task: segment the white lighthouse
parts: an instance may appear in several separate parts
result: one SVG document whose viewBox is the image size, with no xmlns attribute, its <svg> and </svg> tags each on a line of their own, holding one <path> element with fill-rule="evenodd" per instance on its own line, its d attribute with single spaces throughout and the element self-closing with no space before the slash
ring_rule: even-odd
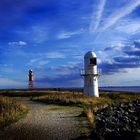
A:
<svg viewBox="0 0 140 140">
<path fill-rule="evenodd" d="M 98 84 L 98 77 L 97 62 L 97 58 L 95 53 L 91 51 L 90 51 L 86 53 L 84 57 L 84 71 L 81 72 L 81 75 L 84 76 L 84 95 L 91 96 L 99 97 Z"/>
</svg>

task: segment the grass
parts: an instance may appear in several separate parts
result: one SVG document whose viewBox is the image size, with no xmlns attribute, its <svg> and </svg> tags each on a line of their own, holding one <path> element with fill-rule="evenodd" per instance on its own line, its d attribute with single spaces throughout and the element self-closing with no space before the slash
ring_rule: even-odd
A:
<svg viewBox="0 0 140 140">
<path fill-rule="evenodd" d="M 1 94 L 5 96 L 16 97 L 29 97 L 34 101 L 38 101 L 43 102 L 49 104 L 56 104 L 63 105 L 78 106 L 83 107 L 85 110 L 90 108 L 90 110 L 97 111 L 98 109 L 107 105 L 118 104 L 122 102 L 128 102 L 133 100 L 140 99 L 140 95 L 138 92 L 137 94 L 125 92 L 100 92 L 100 98 L 93 97 L 89 97 L 85 96 L 80 92 L 62 91 L 38 91 L 34 90 L 28 91 L 4 91 L 0 93 Z"/>
<path fill-rule="evenodd" d="M 60 111 L 65 110 L 65 111 L 73 109 L 75 109 L 75 107 L 67 106 L 54 106 L 52 107 L 47 109 L 47 110 L 52 111 Z"/>
<path fill-rule="evenodd" d="M 47 95 L 38 97 L 33 97 L 32 100 L 42 102 L 49 104 L 69 105 L 72 106 L 79 106 L 83 108 L 82 116 L 87 116 L 88 119 L 92 126 L 95 127 L 94 122 L 94 112 L 95 112 L 103 107 L 114 104 L 124 103 L 136 100 L 140 100 L 140 94 L 136 93 L 120 92 L 100 92 L 100 98 L 93 97 L 89 97 L 85 96 L 81 93 L 63 92 L 57 92 L 59 93 L 53 92 L 55 93 L 48 93 Z"/>
<path fill-rule="evenodd" d="M 96 125 L 94 113 L 98 110 L 106 106 L 111 105 L 115 105 L 117 104 L 131 102 L 135 100 L 140 100 L 140 94 L 138 93 L 119 92 L 100 92 L 100 98 L 93 97 L 89 97 L 85 96 L 80 92 L 60 91 L 4 91 L 6 92 L 2 92 L 2 95 L 13 97 L 30 97 L 31 100 L 36 101 L 42 102 L 48 104 L 55 104 L 62 105 L 62 107 L 55 107 L 50 110 L 51 111 L 58 111 L 62 109 L 69 109 L 69 106 L 78 106 L 83 108 L 83 112 L 82 112 L 81 116 L 86 116 L 88 119 L 91 125 L 92 130 L 93 129 L 96 128 Z M 13 119 L 12 117 L 9 119 L 5 117 L 3 117 L 6 121 L 4 122 L 8 122 L 10 120 L 16 120 L 22 116 L 22 115 L 17 114 L 18 117 L 13 117 L 17 119 Z M 10 100 L 9 103 L 9 109 L 12 105 L 14 109 L 15 108 L 18 106 L 13 106 L 13 102 L 12 104 Z M 1 123 L 1 118 L 2 114 L 0 117 L 0 125 Z M 10 116 L 16 116 L 12 113 L 11 112 L 12 115 Z M 5 98 L 4 100 L 8 100 L 10 99 Z M 6 111 L 8 112 L 9 111 L 12 109 L 10 109 Z M 17 112 L 15 111 L 11 111 L 12 112 Z M 7 115 L 7 117 L 9 116 L 11 115 Z M 8 108 L 7 106 L 5 109 Z M 0 102 L 1 104 L 1 99 Z"/>
<path fill-rule="evenodd" d="M 35 91 L 33 90 L 29 91 L 31 90 L 27 91 L 22 91 L 18 90 L 16 91 L 12 91 L 8 90 L 10 91 L 2 91 L 1 90 L 0 95 L 11 97 L 30 97 L 34 96 L 32 97 L 37 96 L 42 96 L 47 94 L 49 92 L 43 91 Z"/>
<path fill-rule="evenodd" d="M 64 105 L 79 106 L 83 107 L 88 106 L 93 106 L 95 108 L 102 105 L 107 104 L 111 104 L 111 100 L 108 98 L 103 97 L 99 98 L 91 97 L 83 96 L 85 95 L 78 93 L 74 93 L 61 92 L 57 93 L 51 93 L 44 96 L 34 97 L 33 96 L 32 100 L 37 101 L 43 102 L 49 104 L 55 104 Z"/>
<path fill-rule="evenodd" d="M 124 102 L 129 102 L 137 99 L 140 100 L 140 94 L 138 93 L 134 94 L 136 93 L 120 92 L 100 92 L 100 98 L 93 97 L 89 97 L 85 96 L 80 92 L 72 91 L 74 92 L 66 91 L 37 91 L 33 90 L 35 91 L 8 91 L 2 92 L 2 95 L 13 97 L 30 97 L 32 101 L 37 101 L 49 104 L 56 104 L 70 106 L 79 106 L 83 108 L 84 109 L 83 114 L 87 116 L 90 122 L 93 122 L 94 118 L 94 116 L 92 113 L 96 112 L 97 110 L 108 105 L 117 104 Z M 54 108 L 54 110 L 59 110 L 58 108 Z"/>
<path fill-rule="evenodd" d="M 136 100 L 140 100 L 140 93 L 136 93 L 122 92 L 114 92 L 116 93 L 112 92 L 105 92 L 101 93 L 102 98 L 103 97 L 107 97 L 111 99 L 113 103 L 114 104 L 125 103 Z"/>
<path fill-rule="evenodd" d="M 132 101 L 138 99 L 140 99 L 140 94 L 135 94 L 124 92 L 101 92 L 100 94 L 100 98 L 93 97 L 89 97 L 85 96 L 81 93 L 63 92 L 48 92 L 47 94 L 43 96 L 33 97 L 32 100 L 37 101 L 43 102 L 48 104 L 52 104 L 69 105 L 80 106 L 86 108 L 84 107 L 89 108 L 95 111 L 102 107 L 106 105 L 117 104 L 121 103 L 122 102 L 127 102 Z"/>
<path fill-rule="evenodd" d="M 47 95 L 49 94 L 50 95 L 52 93 L 57 93 L 55 94 L 59 93 L 63 93 L 61 94 L 66 93 L 73 93 L 75 92 L 67 91 L 50 91 L 46 90 L 48 91 L 42 90 L 24 90 L 26 91 L 22 90 L 6 90 L 4 91 L 0 91 L 0 95 L 11 97 L 35 97 Z"/>
<path fill-rule="evenodd" d="M 12 123 L 17 121 L 21 118 L 26 114 L 28 110 L 27 110 L 26 106 L 23 105 L 14 100 L 7 97 L 0 97 L 0 129 L 2 129 L 6 126 Z"/>
</svg>

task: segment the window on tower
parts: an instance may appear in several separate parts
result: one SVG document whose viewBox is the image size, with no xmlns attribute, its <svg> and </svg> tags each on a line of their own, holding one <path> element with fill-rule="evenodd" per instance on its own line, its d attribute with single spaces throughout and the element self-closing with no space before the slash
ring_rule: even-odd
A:
<svg viewBox="0 0 140 140">
<path fill-rule="evenodd" d="M 90 64 L 93 65 L 97 65 L 97 59 L 95 58 L 91 58 L 90 60 Z"/>
</svg>

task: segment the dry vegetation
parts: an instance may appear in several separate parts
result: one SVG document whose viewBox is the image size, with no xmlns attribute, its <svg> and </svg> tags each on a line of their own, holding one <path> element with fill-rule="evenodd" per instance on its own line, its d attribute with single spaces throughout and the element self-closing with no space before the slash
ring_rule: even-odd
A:
<svg viewBox="0 0 140 140">
<path fill-rule="evenodd" d="M 23 105 L 19 103 L 12 99 L 5 97 L 0 97 L 0 129 L 1 129 L 10 124 L 13 122 L 14 122 L 18 120 L 22 117 L 23 117 L 23 115 L 27 113 L 27 108 Z"/>
<path fill-rule="evenodd" d="M 53 103 L 67 105 L 73 105 L 80 106 L 84 108 L 83 114 L 80 115 L 86 115 L 90 123 L 92 130 L 91 134 L 87 137 L 87 136 L 80 137 L 79 139 L 85 139 L 90 138 L 88 139 L 107 140 L 111 140 L 116 137 L 116 139 L 115 140 L 121 139 L 120 140 L 128 139 L 128 138 L 136 140 L 140 136 L 138 132 L 139 130 L 139 121 L 134 121 L 132 117 L 133 116 L 133 117 L 139 119 L 138 115 L 139 116 L 136 110 L 138 110 L 138 107 L 134 108 L 135 106 L 134 102 L 136 102 L 140 101 L 140 94 L 138 93 L 118 92 L 101 92 L 100 94 L 100 98 L 82 96 L 84 95 L 77 93 L 56 93 L 50 94 L 40 97 L 34 97 L 33 100 L 48 103 Z M 128 123 L 122 123 L 122 118 L 127 119 Z M 107 112 L 108 109 L 105 108 L 113 108 L 114 105 L 114 109 Z M 112 110 L 114 114 L 118 114 L 118 116 L 115 115 L 112 118 Z M 109 129 L 108 129 L 111 124 L 112 126 L 113 124 L 113 129 Z M 110 122 L 110 120 L 115 120 L 115 125 L 114 127 L 114 122 Z M 126 106 L 126 107 L 123 111 L 123 107 L 121 106 Z M 98 110 L 101 114 L 97 116 L 98 112 Z M 133 125 L 133 123 L 137 124 L 138 125 Z M 116 131 L 114 128 L 117 127 Z M 133 115 L 132 114 L 132 113 L 136 115 L 135 116 Z M 101 110 L 106 110 L 107 111 L 103 111 Z M 124 114 L 127 113 L 128 115 Z M 121 117 L 119 117 L 120 114 Z M 119 127 L 119 131 L 117 131 L 118 130 Z M 120 110 L 121 107 L 121 112 Z M 104 119 L 101 118 L 103 117 Z M 105 126 L 107 127 L 102 127 Z M 98 131 L 100 130 L 101 132 Z"/>
<path fill-rule="evenodd" d="M 48 92 L 46 95 L 42 96 L 32 97 L 32 100 L 37 101 L 43 102 L 49 104 L 53 104 L 68 105 L 72 105 L 81 106 L 85 108 L 89 108 L 95 111 L 102 107 L 107 105 L 118 104 L 122 102 L 127 102 L 132 101 L 138 99 L 140 99 L 140 95 L 138 94 L 131 93 L 119 92 L 114 92 L 116 93 L 110 92 L 101 92 L 100 94 L 100 98 L 93 97 L 89 97 L 85 96 L 81 93 L 71 92 Z"/>
<path fill-rule="evenodd" d="M 111 104 L 111 100 L 109 98 L 101 97 L 100 98 L 90 97 L 85 96 L 80 93 L 76 93 L 64 92 L 53 92 L 55 93 L 50 93 L 44 96 L 37 97 L 33 97 L 32 100 L 36 101 L 40 101 L 48 104 L 55 104 L 66 105 L 83 106 L 81 107 L 89 106 L 93 106 L 94 109 L 97 109 L 95 108 L 105 104 Z M 96 105 L 96 106 L 93 105 L 97 104 Z"/>
<path fill-rule="evenodd" d="M 29 97 L 34 101 L 38 101 L 43 102 L 49 104 L 56 104 L 65 105 L 80 106 L 84 108 L 84 109 L 96 111 L 101 108 L 107 105 L 118 104 L 123 102 L 127 102 L 132 101 L 138 99 L 140 99 L 140 94 L 138 93 L 134 94 L 136 93 L 120 92 L 100 92 L 100 98 L 93 97 L 89 97 L 85 96 L 80 92 L 64 91 L 42 91 L 33 90 L 29 91 L 4 91 L 0 93 L 5 96 L 16 97 Z"/>
<path fill-rule="evenodd" d="M 109 105 L 115 105 L 121 103 L 126 103 L 131 101 L 131 102 L 135 100 L 140 100 L 140 94 L 136 93 L 120 92 L 101 92 L 100 94 L 100 98 L 93 97 L 89 97 L 85 96 L 81 93 L 71 92 L 55 92 L 51 93 L 46 94 L 48 95 L 37 97 L 33 97 L 32 100 L 37 101 L 43 102 L 48 104 L 52 104 L 69 105 L 80 106 L 84 108 L 82 115 L 86 115 L 89 121 L 91 122 L 92 126 L 94 126 L 94 117 L 93 113 L 97 111 L 97 110 Z"/>
<path fill-rule="evenodd" d="M 25 97 L 38 96 L 42 96 L 47 94 L 49 92 L 47 91 L 43 91 L 29 90 L 24 90 L 26 91 L 22 90 L 12 90 L 14 91 L 10 90 L 6 90 L 4 91 L 0 91 L 0 95 L 11 97 Z"/>
<path fill-rule="evenodd" d="M 90 122 L 94 122 L 94 116 L 92 113 L 96 112 L 97 110 L 102 108 L 108 105 L 123 103 L 124 103 L 136 100 L 140 100 L 140 94 L 136 93 L 120 92 L 100 92 L 100 98 L 93 97 L 89 97 L 85 96 L 80 92 L 64 91 L 39 91 L 33 90 L 35 91 L 8 91 L 2 92 L 2 95 L 6 96 L 15 97 L 29 97 L 32 99 L 30 100 L 42 102 L 49 104 L 70 105 L 68 106 L 79 106 L 83 108 L 84 108 L 83 114 L 81 115 L 86 115 L 88 118 Z"/>
</svg>

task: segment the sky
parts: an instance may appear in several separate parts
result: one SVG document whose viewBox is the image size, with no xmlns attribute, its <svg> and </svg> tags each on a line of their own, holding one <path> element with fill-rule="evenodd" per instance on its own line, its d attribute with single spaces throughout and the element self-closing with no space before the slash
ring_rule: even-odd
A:
<svg viewBox="0 0 140 140">
<path fill-rule="evenodd" d="M 0 89 L 9 88 L 28 88 L 28 70 L 32 69 L 34 73 L 34 84 L 36 88 L 55 87 L 83 87 L 83 79 L 80 75 L 80 71 L 83 67 L 84 56 L 86 52 L 93 51 L 96 53 L 97 57 L 98 68 L 101 70 L 101 74 L 99 78 L 99 86 L 140 86 L 140 0 L 65 0 L 1 0 L 0 3 Z"/>
</svg>

